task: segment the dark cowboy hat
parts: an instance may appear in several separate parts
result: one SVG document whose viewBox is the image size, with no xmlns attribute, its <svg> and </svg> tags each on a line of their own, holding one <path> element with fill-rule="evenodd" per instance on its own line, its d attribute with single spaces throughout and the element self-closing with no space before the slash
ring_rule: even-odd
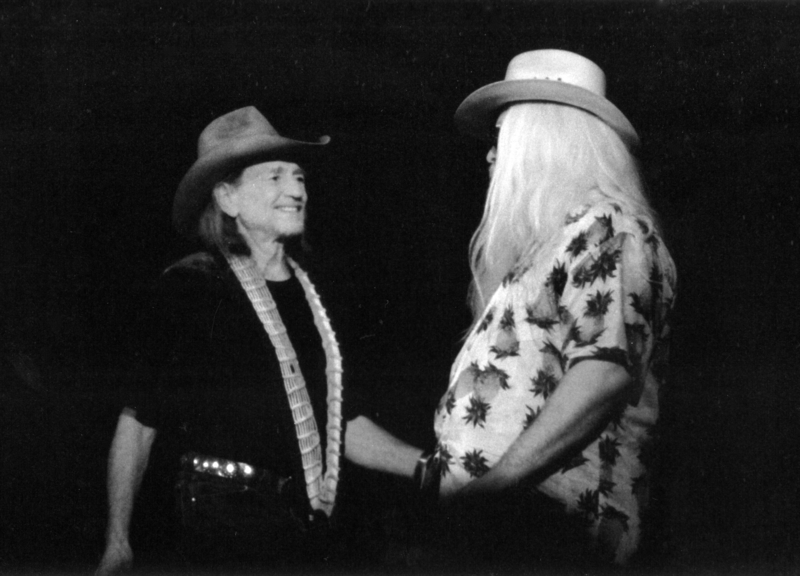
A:
<svg viewBox="0 0 800 576">
<path fill-rule="evenodd" d="M 255 107 L 249 106 L 228 113 L 212 121 L 202 132 L 198 141 L 198 158 L 180 182 L 173 203 L 173 223 L 178 231 L 188 236 L 193 236 L 198 218 L 207 205 L 213 187 L 233 171 L 261 162 L 271 160 L 292 160 L 305 159 L 307 154 L 330 141 L 329 136 L 321 136 L 317 142 L 309 142 L 294 140 L 281 136 Z"/>
<path fill-rule="evenodd" d="M 500 111 L 511 103 L 545 101 L 572 106 L 588 111 L 602 120 L 615 130 L 630 147 L 639 143 L 637 132 L 620 110 L 605 97 L 606 78 L 603 72 L 596 64 L 584 57 L 568 51 L 548 49 L 525 52 L 513 58 L 508 66 L 505 79 L 485 86 L 470 94 L 461 104 L 455 114 L 456 124 L 462 132 L 481 138 L 490 137 L 494 132 L 494 124 Z"/>
</svg>

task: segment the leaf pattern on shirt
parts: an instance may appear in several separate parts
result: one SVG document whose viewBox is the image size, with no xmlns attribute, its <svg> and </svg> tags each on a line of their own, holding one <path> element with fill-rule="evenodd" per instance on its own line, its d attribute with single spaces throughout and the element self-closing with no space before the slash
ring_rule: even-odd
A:
<svg viewBox="0 0 800 576">
<path fill-rule="evenodd" d="M 663 275 L 660 269 L 656 264 L 651 267 L 649 280 L 651 295 L 651 308 L 655 302 L 659 302 L 661 298 L 661 292 L 664 279 Z"/>
<path fill-rule="evenodd" d="M 496 360 L 501 360 L 510 357 L 519 356 L 519 342 L 514 338 L 513 334 L 509 334 L 504 341 L 490 347 L 490 352 L 495 355 Z"/>
<path fill-rule="evenodd" d="M 564 354 L 554 343 L 547 339 L 544 344 L 544 345 L 539 351 L 543 353 L 552 356 L 557 362 L 563 371 L 565 371 L 568 359 Z"/>
<path fill-rule="evenodd" d="M 542 409 L 540 405 L 535 409 L 529 406 L 526 406 L 527 412 L 523 421 L 522 426 L 523 430 L 529 428 L 534 422 L 538 416 L 541 412 Z"/>
<path fill-rule="evenodd" d="M 498 325 L 500 329 L 496 337 L 495 343 L 490 348 L 490 352 L 494 354 L 497 360 L 513 357 L 518 355 L 519 347 L 519 343 L 516 336 L 514 314 L 512 307 L 506 307 Z"/>
<path fill-rule="evenodd" d="M 478 333 L 485 331 L 491 324 L 494 318 L 494 308 L 490 308 L 486 313 L 480 323 L 477 330 Z"/>
<path fill-rule="evenodd" d="M 616 485 L 613 481 L 606 479 L 601 479 L 598 488 L 598 493 L 604 496 L 609 496 L 613 491 L 613 490 Z"/>
<path fill-rule="evenodd" d="M 592 519 L 598 518 L 600 513 L 599 494 L 598 490 L 585 489 L 579 496 L 577 504 L 577 508 L 580 513 L 586 517 Z"/>
<path fill-rule="evenodd" d="M 598 245 L 608 241 L 615 236 L 615 231 L 611 214 L 605 214 L 595 218 L 596 224 L 591 227 L 589 233 Z"/>
<path fill-rule="evenodd" d="M 556 262 L 555 266 L 552 269 L 547 279 L 547 283 L 552 287 L 556 297 L 560 297 L 562 295 L 568 279 L 568 276 L 565 263 L 560 262 Z"/>
<path fill-rule="evenodd" d="M 584 205 L 570 212 L 565 219 L 565 227 L 578 222 L 586 215 L 590 208 L 588 205 Z"/>
<path fill-rule="evenodd" d="M 552 287 L 547 288 L 539 293 L 534 300 L 526 302 L 524 321 L 529 325 L 535 326 L 549 333 L 559 322 L 559 313 L 558 306 L 554 303 L 555 297 Z"/>
<path fill-rule="evenodd" d="M 483 450 L 477 449 L 464 454 L 461 459 L 464 467 L 471 477 L 482 477 L 489 469 L 486 458 L 483 455 Z"/>
<path fill-rule="evenodd" d="M 628 356 L 625 350 L 618 347 L 597 347 L 593 355 L 594 359 L 618 364 L 625 367 L 629 366 Z"/>
<path fill-rule="evenodd" d="M 583 288 L 594 283 L 598 280 L 604 281 L 615 276 L 617 265 L 621 257 L 621 250 L 612 250 L 601 252 L 596 258 L 592 258 L 574 274 L 572 284 L 577 288 Z"/>
<path fill-rule="evenodd" d="M 651 246 L 653 250 L 658 250 L 661 244 L 661 239 L 660 241 L 659 237 L 654 234 L 646 238 L 645 242 Z"/>
<path fill-rule="evenodd" d="M 438 411 L 441 412 L 444 408 L 447 412 L 447 414 L 451 414 L 453 409 L 455 405 L 455 395 L 453 391 L 448 391 L 443 398 L 443 403 L 439 406 Z"/>
<path fill-rule="evenodd" d="M 566 253 L 569 254 L 571 260 L 574 259 L 581 254 L 587 249 L 588 245 L 587 232 L 581 232 L 575 236 L 566 248 Z"/>
<path fill-rule="evenodd" d="M 450 471 L 450 466 L 453 462 L 453 458 L 448 450 L 447 446 L 439 442 L 436 447 L 434 454 L 434 463 L 438 468 L 439 475 L 442 477 L 446 476 Z"/>
<path fill-rule="evenodd" d="M 470 405 L 466 409 L 466 414 L 463 418 L 467 423 L 471 423 L 474 427 L 479 425 L 483 427 L 491 406 L 478 396 L 474 396 L 469 399 Z"/>
<path fill-rule="evenodd" d="M 581 332 L 581 328 L 575 320 L 571 325 L 567 334 L 566 343 L 573 342 L 576 347 L 581 348 L 595 345 L 599 340 L 606 328 L 601 328 L 598 330 L 594 330 L 590 336 L 584 337 Z"/>
<path fill-rule="evenodd" d="M 600 440 L 599 447 L 599 453 L 601 461 L 612 466 L 616 463 L 616 459 L 620 454 L 619 449 L 620 443 L 616 438 L 606 435 Z"/>
<path fill-rule="evenodd" d="M 502 370 L 490 362 L 487 367 L 481 371 L 478 381 L 481 386 L 498 386 L 502 389 L 508 389 L 509 387 L 508 381 L 509 377 L 508 373 Z"/>
<path fill-rule="evenodd" d="M 669 313 L 674 303 L 675 272 L 671 259 L 654 223 L 646 216 L 634 217 L 620 204 L 602 203 L 578 208 L 568 215 L 560 238 L 553 240 L 551 261 L 536 265 L 534 260 L 519 263 L 504 280 L 463 350 L 462 371 L 454 376 L 436 422 L 448 454 L 462 455 L 451 461 L 446 481 L 456 487 L 487 472 L 490 466 L 486 454 L 501 456 L 508 439 L 538 425 L 540 416 L 565 374 L 578 363 L 588 359 L 625 366 L 633 379 L 627 400 L 615 405 L 595 436 L 558 459 L 556 472 L 542 481 L 540 488 L 577 514 L 601 547 L 607 547 L 611 556 L 625 557 L 635 547 L 638 531 L 638 516 L 647 500 L 652 453 L 650 433 L 658 407 L 656 403 L 668 356 Z"/>
<path fill-rule="evenodd" d="M 629 297 L 631 306 L 633 310 L 644 318 L 646 322 L 650 322 L 652 318 L 649 302 L 649 298 L 645 298 L 643 295 L 636 293 L 629 294 Z"/>
<path fill-rule="evenodd" d="M 552 318 L 536 316 L 536 312 L 532 306 L 528 305 L 526 309 L 526 316 L 525 321 L 542 329 L 548 332 L 559 322 L 556 318 Z"/>
<path fill-rule="evenodd" d="M 565 473 L 575 468 L 577 468 L 588 462 L 588 460 L 583 454 L 582 452 L 567 459 L 564 464 L 560 469 L 560 473 Z"/>
<path fill-rule="evenodd" d="M 531 378 L 532 387 L 531 390 L 535 396 L 541 395 L 546 400 L 558 385 L 558 379 L 551 369 L 540 369 L 535 376 Z"/>
<path fill-rule="evenodd" d="M 610 290 L 606 291 L 597 290 L 594 294 L 589 297 L 586 302 L 586 306 L 584 310 L 584 316 L 588 318 L 602 318 L 608 311 L 610 305 L 614 300 Z"/>
<path fill-rule="evenodd" d="M 499 327 L 501 330 L 508 331 L 513 330 L 515 326 L 514 312 L 512 306 L 507 306 L 504 311 L 499 323 Z"/>
</svg>

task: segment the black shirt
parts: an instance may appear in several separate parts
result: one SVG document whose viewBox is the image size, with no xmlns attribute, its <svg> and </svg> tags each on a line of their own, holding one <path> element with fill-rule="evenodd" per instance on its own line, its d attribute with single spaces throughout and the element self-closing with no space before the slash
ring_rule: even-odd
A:
<svg viewBox="0 0 800 576">
<path fill-rule="evenodd" d="M 199 254 L 185 259 L 168 269 L 159 280 L 149 316 L 147 336 L 140 350 L 138 366 L 134 372 L 133 395 L 129 404 L 142 424 L 158 429 L 173 461 L 187 451 L 248 463 L 282 475 L 302 478 L 300 457 L 294 426 L 275 351 L 245 292 L 223 258 L 219 255 Z M 324 452 L 327 403 L 326 356 L 302 287 L 295 276 L 288 281 L 267 283 L 298 358 L 313 407 Z M 343 422 L 358 414 L 345 400 Z"/>
</svg>

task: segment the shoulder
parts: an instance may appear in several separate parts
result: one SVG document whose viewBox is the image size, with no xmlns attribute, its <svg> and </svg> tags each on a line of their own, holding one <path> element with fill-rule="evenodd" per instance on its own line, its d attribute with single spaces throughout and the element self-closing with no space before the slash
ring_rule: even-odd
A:
<svg viewBox="0 0 800 576">
<path fill-rule="evenodd" d="M 198 252 L 183 258 L 167 267 L 157 280 L 157 290 L 163 293 L 179 295 L 185 297 L 191 294 L 199 294 L 205 292 L 216 292 L 222 289 L 225 283 L 225 277 L 229 270 L 226 262 L 221 255 L 204 252 Z"/>
<path fill-rule="evenodd" d="M 635 215 L 626 207 L 619 203 L 609 200 L 600 200 L 594 203 L 581 205 L 568 213 L 563 224 L 563 229 L 566 235 L 583 233 L 589 235 L 587 239 L 599 244 L 621 233 L 625 233 L 637 236 L 646 236 L 656 232 L 656 227 L 649 217 Z"/>
<path fill-rule="evenodd" d="M 210 280 L 217 279 L 222 279 L 230 270 L 228 263 L 222 255 L 218 253 L 204 252 L 197 252 L 181 259 L 167 267 L 162 274 L 162 278 L 168 279 L 175 279 L 182 278 L 199 280 L 204 279 Z"/>
<path fill-rule="evenodd" d="M 594 203 L 583 205 L 569 212 L 563 223 L 560 239 L 568 259 L 574 261 L 581 253 L 596 250 L 619 249 L 623 244 L 629 247 L 634 247 L 647 252 L 665 251 L 655 216 L 647 213 L 636 213 L 629 207 L 611 200 L 601 200 Z"/>
<path fill-rule="evenodd" d="M 564 224 L 563 249 L 562 258 L 568 263 L 574 275 L 582 279 L 595 277 L 595 273 L 611 273 L 618 267 L 626 270 L 626 282 L 643 284 L 663 281 L 670 286 L 674 286 L 676 278 L 674 264 L 652 217 L 646 214 L 637 214 L 624 205 L 611 201 L 601 201 L 594 204 L 584 206 L 570 214 Z"/>
<path fill-rule="evenodd" d="M 208 252 L 197 252 L 181 259 L 167 267 L 164 271 L 163 275 L 198 274 L 212 274 L 220 272 L 220 263 L 218 258 Z"/>
</svg>

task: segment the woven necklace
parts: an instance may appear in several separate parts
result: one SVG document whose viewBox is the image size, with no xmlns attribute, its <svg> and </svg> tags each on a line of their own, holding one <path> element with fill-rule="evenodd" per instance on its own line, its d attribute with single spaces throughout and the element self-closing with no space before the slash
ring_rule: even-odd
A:
<svg viewBox="0 0 800 576">
<path fill-rule="evenodd" d="M 303 466 L 309 501 L 313 510 L 321 510 L 329 517 L 334 507 L 339 476 L 342 428 L 341 423 L 342 389 L 342 361 L 337 341 L 326 312 L 312 283 L 305 272 L 291 259 L 287 259 L 302 287 L 313 315 L 315 325 L 321 337 L 326 357 L 327 401 L 327 445 L 323 470 L 322 451 L 316 420 L 298 360 L 276 305 L 263 278 L 258 272 L 253 259 L 236 256 L 227 256 L 229 264 L 246 293 L 276 352 L 292 414 Z"/>
</svg>

